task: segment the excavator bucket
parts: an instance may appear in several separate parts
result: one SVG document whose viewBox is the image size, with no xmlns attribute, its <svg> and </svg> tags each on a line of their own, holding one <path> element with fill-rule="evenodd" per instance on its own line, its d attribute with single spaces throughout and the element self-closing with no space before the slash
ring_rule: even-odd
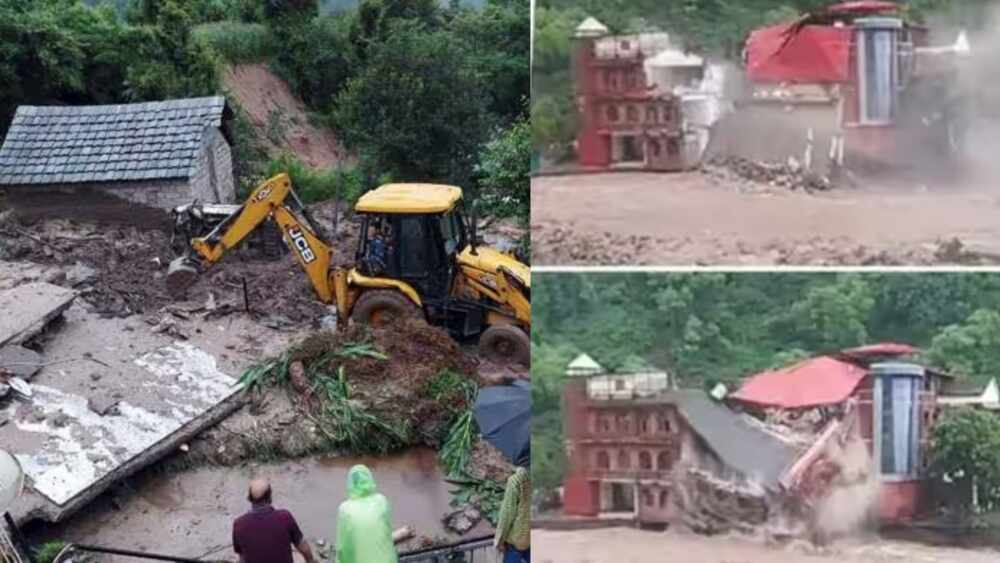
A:
<svg viewBox="0 0 1000 563">
<path fill-rule="evenodd" d="M 169 264 L 166 280 L 167 291 L 172 298 L 177 299 L 182 298 L 185 292 L 197 279 L 199 272 L 198 265 L 188 257 L 178 257 Z"/>
</svg>

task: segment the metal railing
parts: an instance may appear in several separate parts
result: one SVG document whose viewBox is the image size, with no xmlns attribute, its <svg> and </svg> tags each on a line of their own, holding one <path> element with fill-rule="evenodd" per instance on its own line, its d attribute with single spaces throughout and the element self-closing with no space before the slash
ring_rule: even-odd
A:
<svg viewBox="0 0 1000 563">
<path fill-rule="evenodd" d="M 428 548 L 400 554 L 399 563 L 499 563 L 502 559 L 502 554 L 493 547 L 493 536 L 485 536 L 453 544 Z M 214 560 L 198 558 L 194 559 L 161 554 L 142 552 L 117 548 L 69 544 L 57 555 L 54 561 L 60 563 L 73 560 L 73 555 L 81 552 L 116 555 L 130 558 L 181 563 L 209 563 Z"/>
<path fill-rule="evenodd" d="M 399 554 L 399 563 L 450 563 L 454 562 L 477 563 L 497 563 L 502 561 L 502 554 L 493 547 L 493 536 L 486 536 L 454 544 L 436 547 Z"/>
</svg>

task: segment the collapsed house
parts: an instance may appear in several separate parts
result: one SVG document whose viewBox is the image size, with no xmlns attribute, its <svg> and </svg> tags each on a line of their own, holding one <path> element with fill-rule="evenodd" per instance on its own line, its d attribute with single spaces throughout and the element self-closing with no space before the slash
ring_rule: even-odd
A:
<svg viewBox="0 0 1000 563">
<path fill-rule="evenodd" d="M 849 402 L 855 402 L 860 432 L 873 461 L 873 468 L 878 479 L 877 514 L 881 522 L 898 522 L 912 519 L 919 510 L 928 469 L 930 434 L 939 415 L 937 399 L 943 384 L 953 377 L 929 367 L 902 359 L 917 353 L 916 349 L 903 344 L 885 343 L 847 350 L 834 355 L 812 358 L 781 369 L 763 372 L 749 377 L 737 391 L 727 397 L 727 401 L 770 421 L 815 428 L 844 412 Z"/>
<path fill-rule="evenodd" d="M 826 176 L 843 166 L 868 169 L 913 167 L 956 154 L 962 148 L 961 86 L 957 78 L 963 58 L 971 49 L 963 32 L 953 45 L 930 47 L 930 30 L 905 20 L 897 3 L 878 0 L 840 2 L 792 21 L 753 30 L 744 46 L 745 85 L 743 94 L 735 102 L 738 109 L 720 120 L 714 130 L 709 150 L 710 158 L 736 157 L 778 163 L 793 161 L 798 165 Z M 761 130 L 769 131 L 767 144 L 758 142 Z"/>
<path fill-rule="evenodd" d="M 975 400 L 949 391 L 955 378 L 909 359 L 918 351 L 906 344 L 882 343 L 842 351 L 751 376 L 734 392 L 716 401 L 700 390 L 678 390 L 665 372 L 651 370 L 609 373 L 585 354 L 569 364 L 563 395 L 565 441 L 570 468 L 564 480 L 564 512 L 570 516 L 629 519 L 643 525 L 681 524 L 700 533 L 763 531 L 772 537 L 835 534 L 874 518 L 882 524 L 912 520 L 927 504 L 930 435 L 943 405 L 974 402 L 990 409 L 995 385 L 986 387 Z"/>
<path fill-rule="evenodd" d="M 613 36 L 603 24 L 591 17 L 577 26 L 574 68 L 579 122 L 576 143 L 578 163 L 584 168 L 607 169 L 685 170 L 697 166 L 708 143 L 708 129 L 720 114 L 718 90 L 721 70 L 708 64 L 700 57 L 683 51 L 672 44 L 668 34 L 660 32 Z"/>
<path fill-rule="evenodd" d="M 12 206 L 28 214 L 44 209 L 47 215 L 97 214 L 102 218 L 139 213 L 134 203 L 146 208 L 167 210 L 197 200 L 203 203 L 226 203 L 234 201 L 235 193 L 232 159 L 226 124 L 233 114 L 222 96 L 130 104 L 86 106 L 19 106 L 0 150 L 0 186 Z"/>
<path fill-rule="evenodd" d="M 570 516 L 629 519 L 641 525 L 681 524 L 702 533 L 718 533 L 735 530 L 749 532 L 758 527 L 769 529 L 771 534 L 798 534 L 802 530 L 789 531 L 794 514 L 807 510 L 806 502 L 794 502 L 807 485 L 816 489 L 814 497 L 824 492 L 814 477 L 805 474 L 821 463 L 828 446 L 842 444 L 848 436 L 846 426 L 837 423 L 826 429 L 821 439 L 797 439 L 777 434 L 752 418 L 710 399 L 700 390 L 677 390 L 666 373 L 654 369 L 627 373 L 608 373 L 585 354 L 569 364 L 564 392 L 564 432 L 570 469 L 564 480 L 564 512 Z"/>
</svg>

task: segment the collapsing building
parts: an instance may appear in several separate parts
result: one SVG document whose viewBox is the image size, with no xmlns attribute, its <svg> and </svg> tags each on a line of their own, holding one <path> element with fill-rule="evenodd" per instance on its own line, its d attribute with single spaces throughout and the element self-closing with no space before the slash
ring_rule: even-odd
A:
<svg viewBox="0 0 1000 563">
<path fill-rule="evenodd" d="M 735 530 L 749 531 L 757 526 L 788 531 L 790 515 L 803 510 L 804 503 L 792 503 L 790 493 L 816 483 L 803 473 L 818 462 L 827 445 L 842 443 L 848 433 L 838 422 L 825 431 L 823 440 L 812 439 L 808 446 L 772 432 L 753 419 L 712 400 L 700 390 L 676 390 L 665 373 L 653 370 L 608 374 L 590 358 L 582 355 L 569 365 L 564 392 L 564 431 L 570 469 L 564 481 L 564 512 L 573 516 L 631 519 L 642 525 L 667 525 L 679 522 L 700 532 L 713 533 Z M 808 453 L 811 464 L 796 463 Z"/>
<path fill-rule="evenodd" d="M 954 154 L 961 148 L 962 120 L 958 114 L 961 100 L 957 77 L 962 56 L 970 51 L 963 33 L 951 47 L 930 47 L 928 29 L 903 20 L 898 3 L 876 0 L 865 0 L 838 3 L 791 21 L 754 30 L 744 44 L 745 92 L 736 102 L 738 109 L 717 123 L 708 152 L 712 158 L 731 156 L 771 162 L 797 161 L 803 167 L 825 175 L 843 165 L 869 167 L 903 167 Z M 769 131 L 768 143 L 758 142 L 761 130 Z"/>
<path fill-rule="evenodd" d="M 719 116 L 719 99 L 711 78 L 720 76 L 719 69 L 706 64 L 701 57 L 681 51 L 672 45 L 667 33 L 649 33 L 613 36 L 605 26 L 593 18 L 587 18 L 575 31 L 576 48 L 574 67 L 579 123 L 576 144 L 578 162 L 582 167 L 598 169 L 622 168 L 670 171 L 688 169 L 697 165 L 708 142 L 708 129 Z"/>
<path fill-rule="evenodd" d="M 913 519 L 923 505 L 930 433 L 938 416 L 938 398 L 952 377 L 934 369 L 904 360 L 917 350 L 904 344 L 887 343 L 852 349 L 751 376 L 733 393 L 718 402 L 701 391 L 677 390 L 668 376 L 655 370 L 609 374 L 589 357 L 581 356 L 569 365 L 564 393 L 564 432 L 570 468 L 564 482 L 564 513 L 586 517 L 624 517 L 646 525 L 679 523 L 700 532 L 759 529 L 775 536 L 816 534 L 873 517 L 885 524 Z M 841 505 L 828 517 L 834 503 Z M 853 515 L 845 517 L 844 504 Z"/>
</svg>

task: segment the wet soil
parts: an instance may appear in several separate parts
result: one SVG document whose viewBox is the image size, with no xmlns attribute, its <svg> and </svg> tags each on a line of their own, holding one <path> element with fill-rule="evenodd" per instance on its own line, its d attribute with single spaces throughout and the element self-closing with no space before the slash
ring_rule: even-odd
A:
<svg viewBox="0 0 1000 563">
<path fill-rule="evenodd" d="M 450 487 L 439 470 L 435 451 L 425 448 L 416 448 L 397 455 L 378 458 L 321 457 L 307 460 L 260 464 L 232 468 L 206 467 L 167 475 L 153 469 L 144 472 L 92 504 L 88 511 L 58 525 L 31 527 L 28 533 L 34 541 L 61 538 L 68 541 L 212 560 L 236 560 L 230 546 L 232 521 L 247 510 L 246 483 L 254 476 L 264 476 L 272 482 L 275 507 L 290 509 L 316 552 L 325 551 L 335 540 L 337 506 L 345 499 L 346 473 L 353 464 L 364 463 L 372 469 L 380 491 L 391 501 L 394 527 L 411 526 L 416 531 L 416 538 L 398 546 L 400 553 L 428 545 L 459 541 L 459 537 L 447 531 L 440 520 L 450 509 Z M 469 537 L 490 533 L 488 524 L 482 523 L 465 535 Z M 110 558 L 103 561 L 133 561 L 125 558 Z"/>
<path fill-rule="evenodd" d="M 896 186 L 887 184 L 867 184 L 854 188 L 808 193 L 782 187 L 725 180 L 699 171 L 667 174 L 639 173 L 590 174 L 537 177 L 532 180 L 532 226 L 533 260 L 536 265 L 871 265 L 1000 264 L 1000 224 L 995 220 L 1000 204 L 1000 192 L 959 187 Z"/>
<path fill-rule="evenodd" d="M 664 532 L 644 531 L 626 528 L 606 528 L 572 531 L 532 530 L 533 555 L 536 561 L 543 563 L 595 563 L 609 561 L 624 563 L 649 563 L 657 561 L 670 561 L 674 563 L 800 563 L 804 562 L 869 563 L 897 561 L 901 563 L 984 563 L 997 561 L 1000 551 L 988 548 L 966 549 L 933 546 L 883 539 L 873 536 L 839 542 L 828 548 L 817 549 L 805 542 L 798 541 L 781 545 L 767 545 L 757 540 L 732 536 L 709 537 L 671 530 Z"/>
<path fill-rule="evenodd" d="M 306 276 L 290 254 L 274 259 L 256 259 L 235 251 L 205 272 L 187 292 L 184 302 L 178 303 L 167 294 L 165 278 L 168 265 L 175 256 L 170 247 L 170 233 L 167 229 L 137 227 L 104 222 L 83 222 L 62 220 L 22 221 L 19 215 L 0 224 L 0 258 L 63 268 L 81 265 L 94 270 L 93 277 L 84 281 L 68 279 L 57 270 L 51 272 L 49 283 L 79 288 L 82 298 L 103 315 L 117 317 L 153 313 L 164 307 L 175 305 L 190 311 L 207 306 L 217 308 L 216 314 L 248 309 L 274 326 L 318 327 L 321 319 L 334 313 L 328 306 L 319 301 Z M 336 237 L 335 260 L 344 264 L 356 245 L 352 221 L 344 220 Z M 330 205 L 317 206 L 322 216 Z"/>
<path fill-rule="evenodd" d="M 319 168 L 331 168 L 343 165 L 349 158 L 343 148 L 339 146 L 334 132 L 330 129 L 310 122 L 306 106 L 292 92 L 286 83 L 271 72 L 265 64 L 246 64 L 229 66 L 222 76 L 225 87 L 245 111 L 267 145 L 268 154 L 278 156 L 285 152 L 290 152 L 310 167 Z"/>
</svg>

